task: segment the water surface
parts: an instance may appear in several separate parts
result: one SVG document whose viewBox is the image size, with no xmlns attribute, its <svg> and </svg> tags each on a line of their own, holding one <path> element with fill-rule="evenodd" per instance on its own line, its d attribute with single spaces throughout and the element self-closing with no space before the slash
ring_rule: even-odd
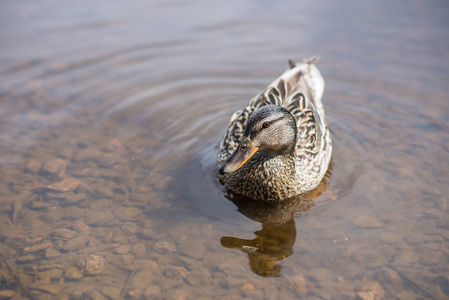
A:
<svg viewBox="0 0 449 300">
<path fill-rule="evenodd" d="M 132 1 L 123 5 L 97 0 L 82 4 L 48 1 L 2 2 L 0 13 L 0 292 L 15 299 L 29 298 L 156 299 L 244 298 L 259 299 L 374 299 L 441 299 L 449 296 L 449 220 L 448 216 L 449 136 L 449 6 L 445 1 L 357 3 L 350 1 L 300 2 L 233 1 L 221 2 Z M 327 83 L 323 101 L 334 144 L 332 166 L 320 187 L 298 199 L 275 205 L 252 202 L 228 193 L 215 177 L 218 146 L 232 113 L 244 106 L 287 68 L 287 59 L 297 60 L 314 55 L 322 56 L 317 65 Z M 81 274 L 78 261 L 92 254 L 105 264 L 100 274 Z"/>
</svg>

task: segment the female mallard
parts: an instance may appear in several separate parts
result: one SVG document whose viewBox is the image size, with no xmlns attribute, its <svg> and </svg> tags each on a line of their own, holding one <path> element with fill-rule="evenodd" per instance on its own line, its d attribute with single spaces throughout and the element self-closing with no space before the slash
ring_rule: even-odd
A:
<svg viewBox="0 0 449 300">
<path fill-rule="evenodd" d="M 220 146 L 218 161 L 220 178 L 233 190 L 245 196 L 260 200 L 280 200 L 304 193 L 316 187 L 321 181 L 327 170 L 331 158 L 332 146 L 330 134 L 325 121 L 325 114 L 321 99 L 324 89 L 324 81 L 319 71 L 314 65 L 316 58 L 310 58 L 296 64 L 289 61 L 290 68 L 266 88 L 263 92 L 252 99 L 247 107 L 234 113 L 231 118 L 229 127 Z"/>
</svg>

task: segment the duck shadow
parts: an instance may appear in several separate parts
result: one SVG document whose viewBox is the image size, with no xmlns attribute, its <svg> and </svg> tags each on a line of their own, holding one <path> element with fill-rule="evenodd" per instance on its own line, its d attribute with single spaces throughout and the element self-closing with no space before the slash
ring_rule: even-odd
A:
<svg viewBox="0 0 449 300">
<path fill-rule="evenodd" d="M 323 182 L 314 190 L 304 195 L 288 199 L 281 202 L 272 203 L 252 200 L 232 192 L 228 190 L 225 197 L 237 206 L 237 210 L 243 215 L 254 221 L 261 223 L 262 229 L 254 232 L 256 238 L 250 239 L 244 239 L 236 237 L 224 236 L 220 240 L 222 247 L 233 249 L 237 249 L 247 254 L 251 270 L 258 275 L 266 277 L 280 277 L 282 268 L 278 261 L 288 258 L 294 253 L 293 249 L 296 239 L 297 234 L 295 222 L 295 217 L 310 210 L 314 205 L 314 199 L 327 189 L 327 180 L 323 180 Z"/>
</svg>

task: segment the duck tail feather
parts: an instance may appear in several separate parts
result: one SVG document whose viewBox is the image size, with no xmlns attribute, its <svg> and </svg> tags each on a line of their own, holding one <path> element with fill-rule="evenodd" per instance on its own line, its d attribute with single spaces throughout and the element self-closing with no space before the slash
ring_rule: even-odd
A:
<svg viewBox="0 0 449 300">
<path fill-rule="evenodd" d="M 313 57 L 305 58 L 301 61 L 301 63 L 310 64 L 314 64 L 319 61 L 321 57 L 319 56 L 311 56 Z"/>
<path fill-rule="evenodd" d="M 289 68 L 292 69 L 295 67 L 296 67 L 296 63 L 289 59 L 288 62 Z"/>
</svg>

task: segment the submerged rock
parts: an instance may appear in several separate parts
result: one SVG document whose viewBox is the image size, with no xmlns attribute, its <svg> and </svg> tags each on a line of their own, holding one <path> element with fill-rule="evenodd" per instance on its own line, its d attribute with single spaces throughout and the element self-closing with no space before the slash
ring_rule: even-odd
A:
<svg viewBox="0 0 449 300">
<path fill-rule="evenodd" d="M 177 249 L 173 242 L 160 241 L 162 242 L 155 242 L 152 247 L 153 249 L 162 254 L 171 253 L 177 252 Z"/>
<path fill-rule="evenodd" d="M 32 289 L 44 292 L 50 294 L 54 295 L 58 294 L 61 290 L 61 287 L 58 286 L 54 284 L 36 284 L 35 286 L 31 287 Z"/>
<path fill-rule="evenodd" d="M 355 220 L 355 224 L 360 227 L 371 228 L 379 228 L 384 226 L 384 224 L 380 222 L 380 221 L 373 217 L 367 216 L 360 216 Z"/>
<path fill-rule="evenodd" d="M 45 251 L 45 256 L 48 260 L 48 258 L 52 258 L 57 257 L 61 255 L 61 251 L 60 253 L 58 250 L 51 248 L 47 248 Z"/>
<path fill-rule="evenodd" d="M 144 300 L 145 299 L 153 299 L 161 294 L 161 290 L 159 286 L 155 285 L 149 285 L 151 286 L 147 287 L 143 293 Z"/>
<path fill-rule="evenodd" d="M 78 179 L 74 178 L 67 178 L 57 183 L 54 183 L 46 186 L 47 189 L 58 192 L 66 192 L 76 190 L 81 183 L 82 182 Z"/>
<path fill-rule="evenodd" d="M 62 159 L 57 158 L 49 160 L 45 164 L 43 170 L 48 173 L 57 175 L 59 177 L 63 177 L 65 174 L 67 165 L 67 161 Z"/>
<path fill-rule="evenodd" d="M 385 292 L 381 285 L 377 282 L 368 282 L 364 284 L 356 289 L 356 293 L 358 297 L 364 300 L 377 300 L 384 299 L 385 293 Z"/>
<path fill-rule="evenodd" d="M 133 289 L 143 290 L 150 285 L 153 280 L 154 280 L 154 276 L 152 272 L 147 271 L 143 270 L 144 271 L 140 271 L 134 275 L 133 279 L 132 277 L 131 285 Z"/>
<path fill-rule="evenodd" d="M 114 248 L 114 253 L 117 254 L 128 254 L 128 253 L 130 250 L 130 246 L 128 245 L 122 245 L 120 246 L 115 249 Z"/>
<path fill-rule="evenodd" d="M 144 257 L 146 254 L 146 249 L 145 245 L 141 243 L 133 244 L 130 250 L 135 256 L 140 257 Z"/>
<path fill-rule="evenodd" d="M 16 263 L 20 264 L 24 264 L 34 262 L 37 258 L 36 256 L 32 255 L 23 255 L 25 256 L 21 256 L 17 258 L 16 259 Z"/>
<path fill-rule="evenodd" d="M 49 242 L 44 242 L 40 244 L 27 247 L 26 246 L 23 250 L 26 252 L 31 253 L 39 252 L 47 249 L 48 248 L 53 247 L 53 245 Z"/>
<path fill-rule="evenodd" d="M 13 297 L 16 293 L 16 292 L 12 290 L 4 289 L 5 290 L 0 290 L 0 299 L 9 299 Z"/>
<path fill-rule="evenodd" d="M 97 275 L 99 274 L 103 271 L 104 267 L 104 260 L 100 256 L 94 255 L 84 255 L 80 257 L 76 263 L 76 265 L 84 275 Z"/>
<path fill-rule="evenodd" d="M 79 270 L 79 269 L 73 266 L 72 266 L 65 269 L 64 274 L 64 278 L 67 280 L 80 280 L 83 276 L 83 275 Z"/>
<path fill-rule="evenodd" d="M 164 277 L 165 277 L 169 279 L 178 279 L 185 278 L 189 273 L 184 267 L 178 266 L 169 266 L 171 267 L 167 267 L 163 272 Z"/>
<path fill-rule="evenodd" d="M 35 160 L 29 160 L 25 167 L 26 172 L 27 171 L 33 173 L 37 173 L 41 169 L 42 165 L 39 161 Z"/>
<path fill-rule="evenodd" d="M 62 228 L 60 229 L 56 229 L 52 232 L 52 236 L 55 237 L 66 239 L 71 239 L 75 237 L 76 236 L 76 232 L 73 230 L 71 230 L 66 228 Z"/>
</svg>

